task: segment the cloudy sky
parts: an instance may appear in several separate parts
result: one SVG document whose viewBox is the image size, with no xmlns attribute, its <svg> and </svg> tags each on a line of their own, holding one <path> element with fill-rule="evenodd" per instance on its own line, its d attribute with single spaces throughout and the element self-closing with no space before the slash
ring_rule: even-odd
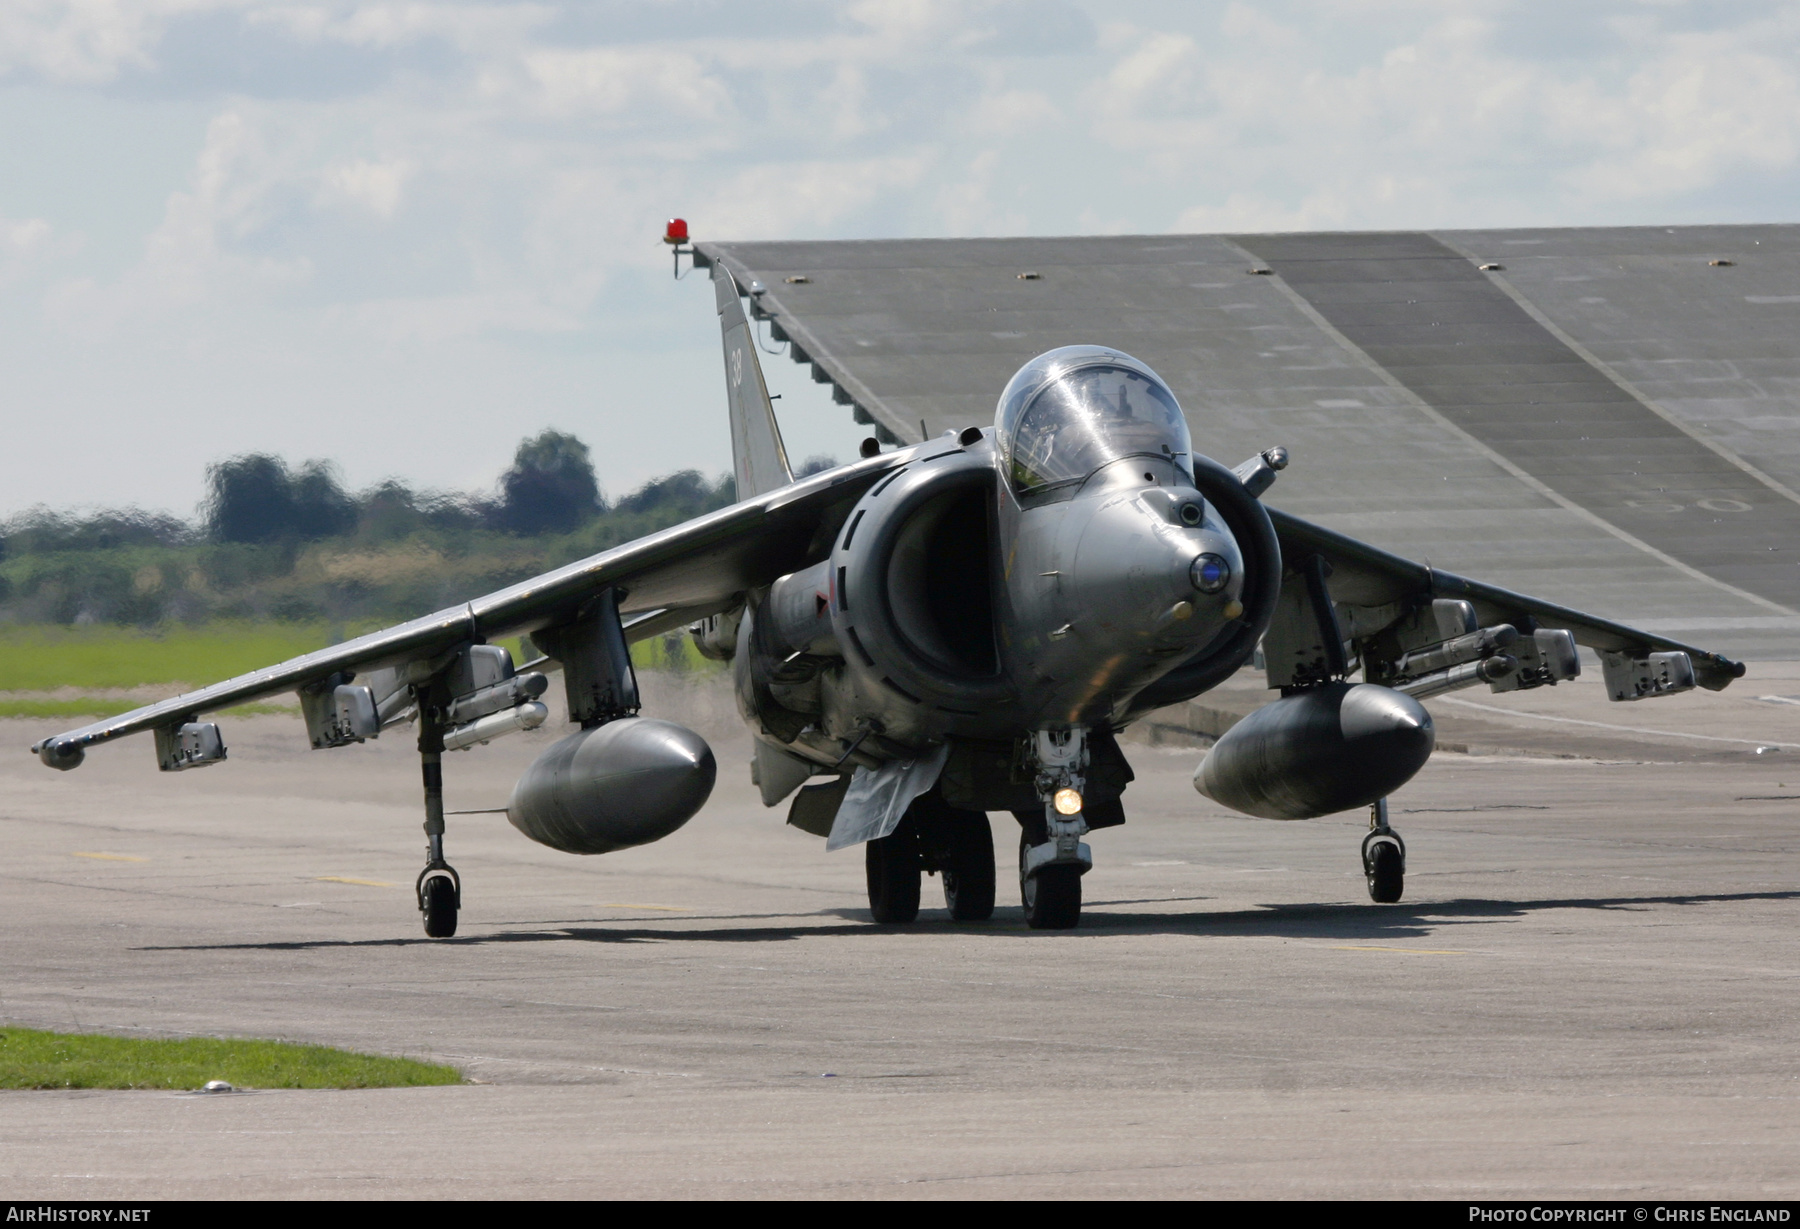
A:
<svg viewBox="0 0 1800 1229">
<path fill-rule="evenodd" d="M 0 36 L 0 517 L 30 506 L 138 505 L 191 513 L 209 462 L 244 450 L 335 459 L 352 487 L 392 475 L 436 488 L 487 488 L 523 435 L 554 425 L 586 438 L 612 494 L 676 467 L 728 467 L 716 326 L 703 278 L 674 283 L 658 236 L 668 215 L 687 216 L 698 238 L 816 238 L 1800 220 L 1800 5 L 1676 0 L 1274 0 L 1268 3 L 1141 0 L 655 0 L 517 3 L 176 0 L 2 0 Z M 860 433 L 785 361 L 770 363 L 794 453 L 851 454 Z"/>
</svg>

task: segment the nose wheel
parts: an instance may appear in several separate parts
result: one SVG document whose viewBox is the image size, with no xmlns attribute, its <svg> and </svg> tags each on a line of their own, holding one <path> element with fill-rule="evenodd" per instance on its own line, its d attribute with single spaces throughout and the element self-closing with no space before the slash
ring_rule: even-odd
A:
<svg viewBox="0 0 1800 1229">
<path fill-rule="evenodd" d="M 1362 843 L 1362 860 L 1371 901 L 1378 903 L 1397 903 L 1403 895 L 1405 868 L 1405 845 L 1399 834 L 1389 825 L 1387 799 L 1380 799 L 1372 805 L 1370 828 Z"/>
<path fill-rule="evenodd" d="M 1021 836 L 1020 855 L 1021 899 L 1028 928 L 1050 930 L 1074 929 L 1079 923 L 1082 900 L 1082 873 L 1086 868 L 1079 864 L 1055 863 L 1030 869 L 1028 859 L 1034 847 L 1029 834 Z"/>
</svg>

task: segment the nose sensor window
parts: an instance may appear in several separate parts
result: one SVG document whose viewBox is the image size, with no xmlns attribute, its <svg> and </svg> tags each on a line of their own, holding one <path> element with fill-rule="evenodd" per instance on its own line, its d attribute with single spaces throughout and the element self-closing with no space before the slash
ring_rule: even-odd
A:
<svg viewBox="0 0 1800 1229">
<path fill-rule="evenodd" d="M 1231 570 L 1227 561 L 1215 554 L 1207 553 L 1197 557 L 1190 567 L 1190 577 L 1195 588 L 1205 594 L 1216 594 L 1226 587 L 1231 577 Z"/>
</svg>

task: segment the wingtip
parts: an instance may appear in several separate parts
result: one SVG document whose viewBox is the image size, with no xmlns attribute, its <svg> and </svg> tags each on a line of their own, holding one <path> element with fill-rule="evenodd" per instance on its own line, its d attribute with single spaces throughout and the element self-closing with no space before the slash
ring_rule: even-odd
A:
<svg viewBox="0 0 1800 1229">
<path fill-rule="evenodd" d="M 33 746 L 32 750 L 46 766 L 63 771 L 69 771 L 79 766 L 85 758 L 85 751 L 81 746 L 63 742 L 58 739 L 53 738 L 43 740 Z"/>
</svg>

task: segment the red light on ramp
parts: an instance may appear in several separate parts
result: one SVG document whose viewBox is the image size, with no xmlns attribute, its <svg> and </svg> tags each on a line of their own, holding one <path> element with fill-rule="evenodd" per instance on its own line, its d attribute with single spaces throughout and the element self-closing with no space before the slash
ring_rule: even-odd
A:
<svg viewBox="0 0 1800 1229">
<path fill-rule="evenodd" d="M 689 240 L 689 230 L 687 220 L 680 218 L 672 218 L 667 223 L 663 241 L 670 245 L 679 245 L 686 244 Z"/>
</svg>

